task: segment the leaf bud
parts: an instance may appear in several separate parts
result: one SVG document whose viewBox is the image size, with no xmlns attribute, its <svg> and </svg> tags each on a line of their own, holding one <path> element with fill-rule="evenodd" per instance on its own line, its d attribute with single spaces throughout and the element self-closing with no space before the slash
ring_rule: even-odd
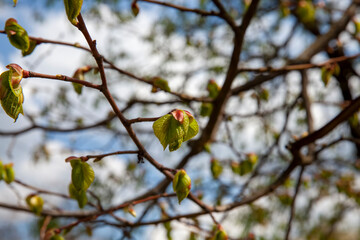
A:
<svg viewBox="0 0 360 240">
<path fill-rule="evenodd" d="M 25 29 L 17 23 L 17 21 L 13 18 L 11 18 L 6 21 L 5 26 L 5 31 L 8 37 L 11 44 L 15 47 L 19 49 L 24 51 L 28 50 L 30 45 L 30 41 L 27 33 Z"/>
<path fill-rule="evenodd" d="M 44 202 L 42 198 L 39 196 L 34 194 L 30 194 L 26 199 L 26 202 L 32 212 L 33 212 L 37 215 L 40 215 L 42 211 Z"/>
<path fill-rule="evenodd" d="M 179 203 L 180 204 L 182 200 L 186 198 L 188 195 L 190 191 L 191 187 L 191 180 L 189 176 L 187 174 L 185 170 L 181 169 L 175 175 L 173 181 L 173 189 L 174 191 L 177 195 Z"/>
</svg>

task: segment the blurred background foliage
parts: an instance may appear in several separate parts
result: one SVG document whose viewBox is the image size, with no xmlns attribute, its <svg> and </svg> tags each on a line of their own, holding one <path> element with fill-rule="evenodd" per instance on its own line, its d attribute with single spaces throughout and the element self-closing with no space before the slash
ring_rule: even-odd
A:
<svg viewBox="0 0 360 240">
<path fill-rule="evenodd" d="M 225 117 L 214 141 L 201 153 L 191 159 L 185 168 L 193 181 L 192 192 L 209 205 L 229 204 L 268 186 L 288 164 L 292 157 L 286 146 L 309 132 L 309 121 L 302 93 L 302 77 L 299 71 L 286 71 L 269 81 L 232 96 L 226 106 Z M 167 80 L 172 91 L 199 97 L 208 97 L 207 83 L 211 78 L 221 87 L 227 72 L 234 42 L 231 28 L 221 18 L 182 12 L 143 1 L 138 2 L 140 12 L 136 19 L 131 12 L 131 0 L 84 0 L 83 13 L 85 20 L 107 35 L 99 43 L 103 55 L 118 67 L 146 79 L 160 77 Z M 285 182 L 272 193 L 253 203 L 216 215 L 232 239 L 284 239 L 295 191 L 299 187 L 291 235 L 293 239 L 358 239 L 360 194 L 359 185 L 360 153 L 359 112 L 314 145 L 314 161 L 305 168 L 299 182 L 298 177 L 300 169 L 296 169 Z M 281 67 L 293 62 L 318 36 L 327 32 L 344 14 L 351 1 L 289 1 L 269 0 L 261 1 L 245 37 L 238 75 L 233 84 L 234 88 L 247 83 L 262 74 L 257 71 L 246 71 L 241 68 Z M 104 96 L 85 90 L 78 98 L 69 83 L 51 91 L 46 101 L 42 101 L 41 90 L 33 89 L 32 98 L 39 98 L 37 110 L 26 112 L 25 118 L 42 126 L 60 129 L 82 128 L 103 121 L 98 127 L 78 132 L 44 131 L 42 143 L 32 150 L 34 164 L 44 161 L 51 161 L 53 154 L 48 145 L 49 140 L 64 142 L 63 155 L 102 153 L 135 148 L 118 120 L 110 110 Z M 152 87 L 107 68 L 108 81 L 117 103 L 127 117 L 158 117 L 175 108 L 189 109 L 203 128 L 209 120 L 203 105 L 197 101 L 184 101 L 162 91 L 151 91 Z M 104 209 L 142 194 L 158 184 L 164 178 L 149 163 L 138 163 L 137 155 L 120 155 L 117 159 L 125 165 L 121 172 L 111 171 L 105 159 L 95 164 L 95 173 L 102 171 L 91 187 L 90 202 L 96 203 L 98 196 Z M 306 69 L 314 128 L 318 129 L 332 119 L 352 99 L 360 95 L 359 58 L 339 63 L 340 71 L 338 76 L 332 75 L 325 85 L 321 76 L 321 68 Z M 359 31 L 356 27 L 360 19 L 357 14 L 337 38 L 331 41 L 324 51 L 313 57 L 313 62 L 321 63 L 329 58 L 359 53 Z M 153 134 L 149 123 L 141 123 L 134 126 L 136 133 L 146 148 L 161 163 L 168 167 L 175 167 L 191 148 L 191 141 L 175 153 L 163 152 Z M 196 210 L 192 202 L 184 202 L 179 209 L 175 198 L 166 198 L 141 204 L 136 210 L 145 222 Z M 164 239 L 175 239 L 181 224 L 186 227 L 189 239 L 208 239 L 213 226 L 205 217 L 163 223 Z M 38 22 L 44 21 L 49 13 L 63 11 L 62 1 L 19 1 L 18 6 L 25 5 Z M 74 228 L 65 239 L 88 239 L 96 229 L 109 228 L 111 215 Z M 141 239 L 156 226 L 133 228 L 113 225 L 111 239 Z M 223 0 L 222 4 L 236 23 L 240 23 L 250 2 Z M 211 0 L 174 1 L 168 3 L 206 11 L 218 11 Z M 81 61 L 73 70 L 94 62 L 91 54 L 84 53 Z M 146 15 L 146 29 L 132 28 L 132 22 Z M 90 71 L 84 76 L 87 81 L 99 83 L 99 74 Z M 127 44 L 127 34 L 135 35 L 139 44 Z M 55 218 L 51 224 L 62 225 L 72 220 Z M 127 212 L 117 212 L 118 217 L 133 220 Z M 32 228 L 36 233 L 43 224 L 34 223 Z M 6 239 L 19 239 L 15 230 Z M 73 205 L 65 200 L 59 207 L 66 208 Z M 57 57 L 49 53 L 40 60 Z M 1 234 L 9 230 L 8 226 L 2 226 Z M 10 2 L 1 0 L 0 7 Z M 171 185 L 166 192 L 172 192 Z"/>
</svg>

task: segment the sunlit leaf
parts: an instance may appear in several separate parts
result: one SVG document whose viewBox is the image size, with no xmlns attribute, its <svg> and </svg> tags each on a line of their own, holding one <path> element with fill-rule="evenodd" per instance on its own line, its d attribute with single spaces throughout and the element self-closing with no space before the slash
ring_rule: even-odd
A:
<svg viewBox="0 0 360 240">
<path fill-rule="evenodd" d="M 77 25 L 78 21 L 77 22 L 77 18 L 80 13 L 82 7 L 83 1 L 84 0 L 64 0 L 65 9 L 68 19 L 73 25 Z"/>
<path fill-rule="evenodd" d="M 94 172 L 91 166 L 87 163 L 80 160 L 72 160 L 70 161 L 72 168 L 72 177 L 71 175 L 73 185 L 77 191 L 83 190 L 86 191 L 89 187 L 93 181 L 95 176 Z"/>
<path fill-rule="evenodd" d="M 181 201 L 187 197 L 190 191 L 191 187 L 191 180 L 189 176 L 187 175 L 186 171 L 182 169 L 183 170 L 179 170 L 175 175 L 173 181 L 173 189 L 176 194 L 177 195 L 179 204 L 181 203 Z"/>
<path fill-rule="evenodd" d="M 26 202 L 30 210 L 36 214 L 36 215 L 40 215 L 42 211 L 44 203 L 43 199 L 40 196 L 36 195 L 32 195 L 34 194 L 30 195 L 26 198 Z"/>
<path fill-rule="evenodd" d="M 210 166 L 212 175 L 214 179 L 218 179 L 221 174 L 223 170 L 223 168 L 219 161 L 220 160 L 214 159 L 211 160 L 211 164 Z"/>
<path fill-rule="evenodd" d="M 5 31 L 8 37 L 11 44 L 15 47 L 23 51 L 27 51 L 29 49 L 30 45 L 30 41 L 28 35 L 26 31 L 23 27 L 19 25 L 15 19 L 11 18 L 6 21 L 5 26 Z"/>
<path fill-rule="evenodd" d="M 171 91 L 167 80 L 157 77 L 155 77 L 154 79 L 153 77 L 153 82 L 154 86 L 164 91 L 169 92 Z"/>
<path fill-rule="evenodd" d="M 3 178 L 6 183 L 9 184 L 15 180 L 15 173 L 13 167 L 13 163 L 11 163 L 3 165 Z"/>
<path fill-rule="evenodd" d="M 31 54 L 34 50 L 37 45 L 37 41 L 33 40 L 30 39 L 29 45 L 30 44 L 28 49 L 26 50 L 22 50 L 22 54 L 24 57 Z"/>
<path fill-rule="evenodd" d="M 69 193 L 70 197 L 76 200 L 77 200 L 79 208 L 83 208 L 87 203 L 87 201 L 86 190 L 77 190 L 71 182 L 69 185 Z"/>
</svg>

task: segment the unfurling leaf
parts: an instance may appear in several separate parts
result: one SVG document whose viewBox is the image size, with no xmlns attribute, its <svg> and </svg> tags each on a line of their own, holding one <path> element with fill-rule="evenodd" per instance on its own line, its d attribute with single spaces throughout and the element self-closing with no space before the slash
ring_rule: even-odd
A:
<svg viewBox="0 0 360 240">
<path fill-rule="evenodd" d="M 189 176 L 187 175 L 186 171 L 182 169 L 183 170 L 179 170 L 175 175 L 173 181 L 173 189 L 177 196 L 179 204 L 181 203 L 181 201 L 187 197 L 190 191 L 191 187 L 191 180 Z"/>
<path fill-rule="evenodd" d="M 33 40 L 30 39 L 29 45 L 30 44 L 28 49 L 26 50 L 22 50 L 22 54 L 24 57 L 31 54 L 34 50 L 37 44 L 37 41 Z"/>
<path fill-rule="evenodd" d="M 269 99 L 269 94 L 270 96 L 269 91 L 270 90 L 263 88 L 262 88 L 259 93 L 259 96 L 260 100 L 266 101 L 266 103 Z"/>
<path fill-rule="evenodd" d="M 72 168 L 72 175 L 71 177 L 74 188 L 78 191 L 84 190 L 85 191 L 87 190 L 93 181 L 95 176 L 94 172 L 92 168 L 88 163 L 84 162 L 83 162 L 79 159 L 74 159 L 70 161 Z"/>
<path fill-rule="evenodd" d="M 67 16 L 69 20 L 72 24 L 76 26 L 78 22 L 77 19 L 77 18 L 80 13 L 82 7 L 83 1 L 84 0 L 64 0 L 64 3 Z"/>
<path fill-rule="evenodd" d="M 254 153 L 249 153 L 244 161 L 241 162 L 239 167 L 240 169 L 239 175 L 242 176 L 247 174 L 251 172 L 256 164 L 258 159 L 258 156 Z"/>
<path fill-rule="evenodd" d="M 218 179 L 218 178 L 222 172 L 223 170 L 223 168 L 219 161 L 220 160 L 214 159 L 212 159 L 211 162 L 211 172 L 214 179 Z"/>
<path fill-rule="evenodd" d="M 204 117 L 210 116 L 213 108 L 213 104 L 211 103 L 202 103 L 200 109 L 200 115 Z"/>
<path fill-rule="evenodd" d="M 30 41 L 28 35 L 26 31 L 23 27 L 19 25 L 15 19 L 11 18 L 6 21 L 5 26 L 5 31 L 8 37 L 11 44 L 15 47 L 23 51 L 27 51 L 29 49 L 30 45 Z"/>
<path fill-rule="evenodd" d="M 59 235 L 55 235 L 51 237 L 50 240 L 63 240 L 65 239 L 61 236 Z"/>
<path fill-rule="evenodd" d="M 9 184 L 15 180 L 15 173 L 13 167 L 13 163 L 11 163 L 3 165 L 3 178 L 6 183 Z"/>
<path fill-rule="evenodd" d="M 325 86 L 327 86 L 330 80 L 333 75 L 339 75 L 340 73 L 340 69 L 339 65 L 335 63 L 336 64 L 331 64 L 323 66 L 321 69 L 321 78 Z"/>
<path fill-rule="evenodd" d="M 217 97 L 221 89 L 218 85 L 215 80 L 211 79 L 211 81 L 210 79 L 207 85 L 207 89 L 209 93 L 209 97 L 214 99 L 215 98 Z"/>
<path fill-rule="evenodd" d="M 330 79 L 332 76 L 331 72 L 325 67 L 321 68 L 321 78 L 325 86 L 327 86 L 330 80 Z"/>
<path fill-rule="evenodd" d="M 31 194 L 26 198 L 26 202 L 30 210 L 36 214 L 36 215 L 40 215 L 42 211 L 44 202 L 42 198 L 41 197 L 37 195 Z"/>
<path fill-rule="evenodd" d="M 73 78 L 79 79 L 80 80 L 85 81 L 85 77 L 84 74 L 88 72 L 92 69 L 90 66 L 84 66 L 86 67 L 82 67 L 78 69 L 77 69 L 73 75 Z M 76 83 L 72 83 L 74 89 L 77 94 L 80 95 L 82 92 L 83 85 L 81 84 Z"/>
<path fill-rule="evenodd" d="M 353 21 L 355 29 L 355 35 L 358 35 L 360 32 L 360 21 L 359 20 L 355 20 L 355 18 Z"/>
<path fill-rule="evenodd" d="M 164 91 L 169 92 L 171 91 L 169 85 L 168 86 L 168 81 L 164 79 L 157 77 L 155 77 L 152 79 L 154 87 L 157 88 L 158 88 Z M 155 93 L 157 90 L 158 89 L 155 89 Z"/>
<path fill-rule="evenodd" d="M 131 8 L 132 12 L 135 17 L 138 15 L 140 10 L 138 5 L 137 2 L 138 1 L 133 1 L 131 5 Z"/>
<path fill-rule="evenodd" d="M 126 208 L 124 210 L 129 213 L 134 217 L 138 216 L 137 215 L 136 212 L 132 206 L 131 205 Z"/>
<path fill-rule="evenodd" d="M 76 189 L 72 183 L 70 183 L 69 186 L 69 193 L 70 197 L 76 200 L 77 200 L 79 208 L 83 208 L 86 205 L 87 201 L 86 190 L 76 190 Z"/>
<path fill-rule="evenodd" d="M 219 225 L 218 228 L 217 232 L 215 233 L 214 240 L 227 240 L 228 238 L 228 237 L 225 231 L 222 227 L 223 226 Z"/>
<path fill-rule="evenodd" d="M 10 70 L 3 72 L 0 76 L 0 98 L 1 104 L 5 112 L 16 121 L 20 113 L 23 114 L 23 110 L 22 105 L 24 99 L 23 97 L 22 88 L 20 84 L 23 75 L 23 71 L 21 67 L 15 64 L 11 64 L 6 66 Z"/>
<path fill-rule="evenodd" d="M 2 161 L 0 161 L 0 181 L 3 180 L 3 177 L 4 173 L 3 175 L 4 171 L 4 167 Z"/>
<path fill-rule="evenodd" d="M 300 0 L 297 7 L 296 12 L 299 17 L 300 20 L 305 24 L 310 24 L 315 22 L 315 18 L 316 10 L 314 5 L 311 0 Z"/>
<path fill-rule="evenodd" d="M 154 122 L 153 126 L 154 134 L 158 138 L 164 149 L 164 151 L 169 144 L 169 151 L 173 151 L 179 149 L 182 143 L 194 137 L 198 132 L 198 125 L 196 121 L 192 115 L 187 111 L 175 109 L 170 113 L 165 115 Z"/>
</svg>

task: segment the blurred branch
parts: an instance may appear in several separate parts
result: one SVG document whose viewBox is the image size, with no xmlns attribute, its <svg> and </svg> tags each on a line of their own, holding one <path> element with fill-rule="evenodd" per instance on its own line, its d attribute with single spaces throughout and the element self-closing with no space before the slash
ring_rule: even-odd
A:
<svg viewBox="0 0 360 240">
<path fill-rule="evenodd" d="M 160 5 L 178 10 L 184 12 L 190 12 L 198 14 L 202 16 L 219 16 L 219 13 L 214 11 L 206 11 L 199 9 L 186 8 L 186 7 L 173 4 L 165 2 L 162 2 L 154 0 L 135 0 L 138 2 L 145 2 Z"/>
<path fill-rule="evenodd" d="M 301 168 L 298 177 L 296 186 L 294 195 L 292 199 L 291 206 L 290 214 L 287 226 L 286 234 L 284 239 L 287 240 L 289 239 L 291 229 L 294 216 L 295 216 L 295 207 L 296 201 L 300 188 L 302 181 L 301 182 L 302 177 L 305 167 L 306 166 L 301 166 Z"/>
<path fill-rule="evenodd" d="M 267 67 L 254 68 L 250 68 L 242 67 L 238 69 L 238 72 L 249 72 L 266 73 L 279 72 L 283 73 L 296 70 L 304 70 L 314 68 L 320 68 L 329 64 L 333 63 L 344 62 L 342 61 L 352 60 L 357 58 L 360 57 L 360 53 L 357 54 L 349 56 L 343 56 L 331 58 L 328 60 L 322 63 L 316 64 L 311 63 L 301 64 L 290 65 L 279 68 Z"/>
</svg>

